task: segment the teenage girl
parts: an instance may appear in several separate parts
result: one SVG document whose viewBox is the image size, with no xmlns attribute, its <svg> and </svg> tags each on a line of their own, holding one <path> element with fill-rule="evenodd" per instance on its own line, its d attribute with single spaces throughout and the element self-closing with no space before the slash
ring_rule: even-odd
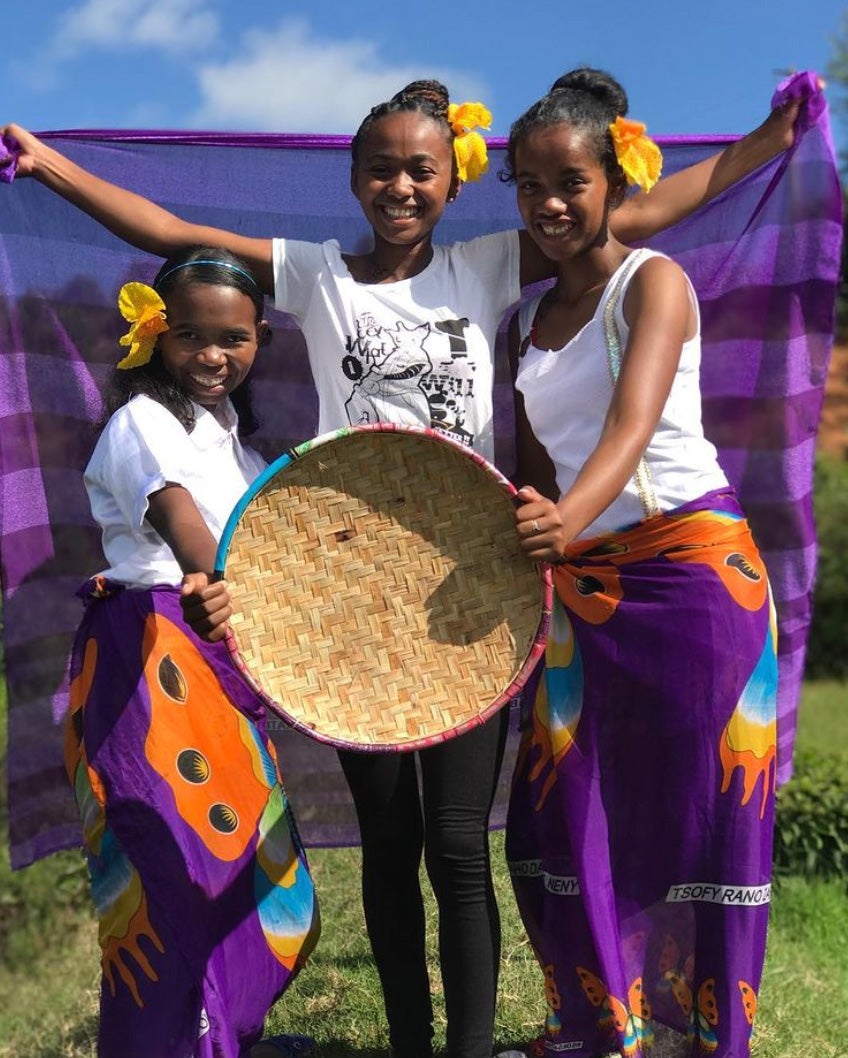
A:
<svg viewBox="0 0 848 1058">
<path fill-rule="evenodd" d="M 494 453 L 492 422 L 493 351 L 498 324 L 507 308 L 519 300 L 521 286 L 553 275 L 553 266 L 528 232 L 505 231 L 448 247 L 434 244 L 433 234 L 446 206 L 482 168 L 482 139 L 468 127 L 488 123 L 478 104 L 449 105 L 446 90 L 436 82 L 415 82 L 369 112 L 352 141 L 351 187 L 373 232 L 373 249 L 361 254 L 344 254 L 335 240 L 319 245 L 284 239 L 256 239 L 188 223 L 142 198 L 87 173 L 16 125 L 6 126 L 1 133 L 15 148 L 18 175 L 31 175 L 138 248 L 163 256 L 196 241 L 226 246 L 249 262 L 261 285 L 302 326 L 319 398 L 319 432 L 378 419 L 446 429 L 492 460 Z M 424 914 L 418 871 L 422 850 L 439 907 L 440 956 L 447 1013 L 447 1047 L 451 1058 L 490 1058 L 500 945 L 498 914 L 490 875 L 487 823 L 502 758 L 507 711 L 475 731 L 418 754 L 340 754 L 356 805 L 362 837 L 364 913 L 384 993 L 392 1049 L 396 1058 L 428 1058 L 432 1050 L 432 1012 L 424 942 Z M 640 194 L 622 204 L 613 221 L 623 238 L 644 238 L 686 214 L 791 144 L 794 112 L 775 112 L 758 130 L 715 157 L 662 181 L 650 197 Z M 212 623 L 230 615 L 224 585 L 212 585 L 201 594 Z M 423 800 L 416 779 L 416 755 L 421 765 Z"/>
<path fill-rule="evenodd" d="M 80 807 L 93 896 L 98 915 L 103 974 L 98 1045 L 99 1058 L 244 1058 L 261 1037 L 264 1015 L 298 972 L 318 938 L 318 914 L 311 880 L 280 780 L 272 744 L 265 734 L 263 705 L 234 671 L 221 626 L 209 629 L 213 643 L 198 638 L 183 622 L 183 605 L 190 614 L 213 566 L 217 541 L 231 509 L 265 464 L 240 438 L 256 427 L 245 380 L 267 332 L 262 295 L 248 267 L 226 250 L 204 247 L 181 252 L 164 263 L 152 287 L 133 282 L 122 288 L 119 305 L 131 324 L 106 402 L 106 420 L 84 477 L 108 566 L 80 590 L 87 607 L 74 643 L 65 764 Z M 255 1054 L 285 1053 L 298 1043 L 286 1049 L 263 1043 Z"/>
<path fill-rule="evenodd" d="M 702 430 L 699 385 L 700 339 L 698 304 L 686 275 L 672 260 L 650 250 L 632 251 L 609 230 L 629 179 L 649 180 L 659 153 L 638 124 L 626 121 L 627 99 L 619 84 L 602 72 L 582 68 L 564 76 L 512 126 L 507 164 L 527 233 L 558 269 L 554 288 L 521 308 L 510 331 L 510 356 L 516 374 L 520 479 L 539 486 L 522 488 L 516 518 L 520 545 L 533 560 L 552 562 L 558 602 L 539 692 L 530 696 L 508 818 L 507 851 L 521 913 L 545 977 L 549 1016 L 536 1053 L 641 1056 L 652 1041 L 654 1019 L 676 1030 L 684 1054 L 739 1058 L 748 1053 L 766 942 L 774 797 L 776 667 L 774 618 L 764 566 L 737 501 Z"/>
</svg>

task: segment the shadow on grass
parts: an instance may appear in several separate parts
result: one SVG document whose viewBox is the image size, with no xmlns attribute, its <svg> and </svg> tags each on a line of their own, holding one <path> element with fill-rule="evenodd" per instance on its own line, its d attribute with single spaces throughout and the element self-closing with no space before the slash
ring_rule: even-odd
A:
<svg viewBox="0 0 848 1058">
<path fill-rule="evenodd" d="M 40 1043 L 36 1040 L 30 1044 L 27 1053 L 27 1058 L 65 1058 L 70 1055 L 79 1058 L 90 1055 L 95 1056 L 99 1017 L 96 1014 L 83 1018 L 66 1033 L 63 1033 L 60 1042 L 55 1039 L 49 1042 Z"/>
</svg>

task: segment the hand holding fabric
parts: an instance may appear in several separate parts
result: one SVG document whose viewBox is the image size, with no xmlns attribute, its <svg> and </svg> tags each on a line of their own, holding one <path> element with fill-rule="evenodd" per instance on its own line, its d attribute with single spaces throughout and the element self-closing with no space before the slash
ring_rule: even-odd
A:
<svg viewBox="0 0 848 1058">
<path fill-rule="evenodd" d="M 0 128 L 0 183 L 10 183 L 17 177 L 25 177 L 33 175 L 37 154 L 40 148 L 40 140 L 17 124 L 8 124 Z"/>
</svg>

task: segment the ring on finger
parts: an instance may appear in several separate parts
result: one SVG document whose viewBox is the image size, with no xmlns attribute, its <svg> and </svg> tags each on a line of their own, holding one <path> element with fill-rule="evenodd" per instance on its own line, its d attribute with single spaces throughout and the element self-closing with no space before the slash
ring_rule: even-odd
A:
<svg viewBox="0 0 848 1058">
<path fill-rule="evenodd" d="M 533 519 L 531 523 L 531 529 L 532 535 L 538 535 L 542 533 L 542 530 L 537 519 Z"/>
</svg>

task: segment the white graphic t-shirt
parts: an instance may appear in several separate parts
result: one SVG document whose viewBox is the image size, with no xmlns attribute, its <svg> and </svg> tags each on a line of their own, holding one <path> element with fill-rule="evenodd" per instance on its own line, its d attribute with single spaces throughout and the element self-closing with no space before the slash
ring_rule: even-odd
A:
<svg viewBox="0 0 848 1058">
<path fill-rule="evenodd" d="M 492 406 L 494 344 L 499 323 L 507 309 L 520 299 L 518 232 L 506 231 L 449 246 L 434 246 L 434 257 L 425 270 L 410 279 L 382 285 L 355 283 L 343 261 L 337 241 L 316 244 L 275 238 L 273 253 L 276 307 L 294 316 L 304 334 L 319 399 L 319 433 L 347 426 L 385 421 L 433 428 L 476 449 L 491 461 L 494 457 Z"/>
</svg>

